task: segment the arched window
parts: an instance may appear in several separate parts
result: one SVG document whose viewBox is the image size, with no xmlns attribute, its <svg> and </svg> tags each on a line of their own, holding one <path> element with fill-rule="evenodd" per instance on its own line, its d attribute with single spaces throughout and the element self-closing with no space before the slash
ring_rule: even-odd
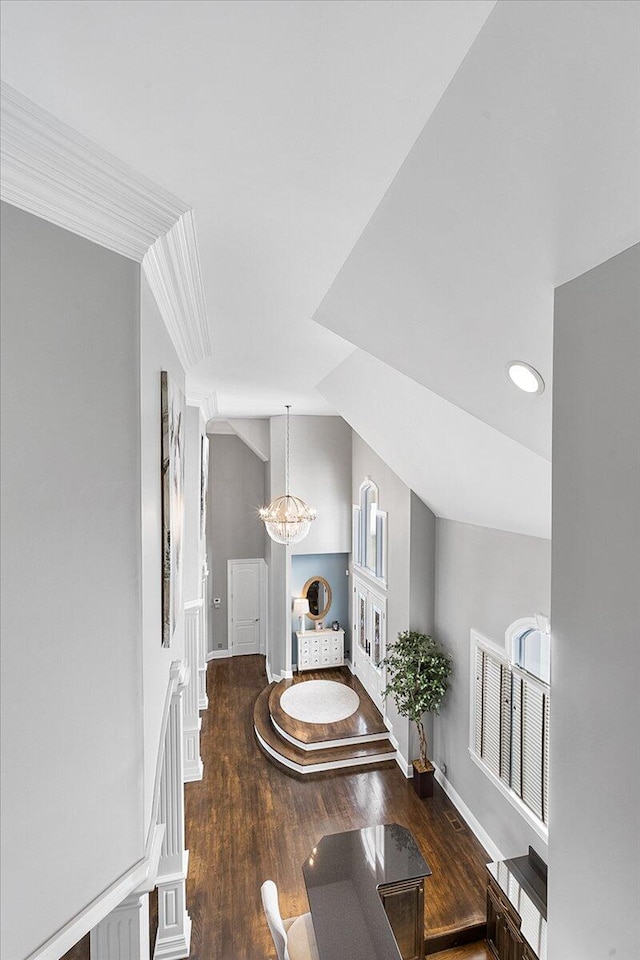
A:
<svg viewBox="0 0 640 960">
<path fill-rule="evenodd" d="M 505 634 L 505 645 L 513 663 L 548 685 L 550 681 L 550 637 L 548 619 L 540 614 L 533 618 L 523 618 L 510 625 Z"/>
<path fill-rule="evenodd" d="M 472 671 L 471 676 L 471 726 L 470 751 L 472 757 L 500 790 L 527 818 L 541 836 L 547 837 L 549 778 L 550 627 L 547 616 L 538 615 L 515 621 L 505 630 L 505 648 L 471 630 Z"/>
<path fill-rule="evenodd" d="M 387 514 L 378 508 L 379 496 L 378 486 L 367 476 L 359 487 L 359 503 L 353 506 L 352 551 L 354 564 L 362 568 L 375 578 L 384 583 L 386 579 L 386 532 Z"/>
</svg>

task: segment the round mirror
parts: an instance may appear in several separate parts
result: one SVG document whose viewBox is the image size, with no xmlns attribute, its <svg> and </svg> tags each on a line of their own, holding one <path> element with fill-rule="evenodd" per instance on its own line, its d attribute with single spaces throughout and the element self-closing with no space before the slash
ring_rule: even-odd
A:
<svg viewBox="0 0 640 960">
<path fill-rule="evenodd" d="M 326 616 L 331 606 L 331 601 L 332 597 L 330 585 L 326 579 L 320 576 L 316 576 L 309 579 L 303 587 L 302 596 L 309 601 L 309 613 L 306 615 L 313 620 L 323 620 Z"/>
</svg>

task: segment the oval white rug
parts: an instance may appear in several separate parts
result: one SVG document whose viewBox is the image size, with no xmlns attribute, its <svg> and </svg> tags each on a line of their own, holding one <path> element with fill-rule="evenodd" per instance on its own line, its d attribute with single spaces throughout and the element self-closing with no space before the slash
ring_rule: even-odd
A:
<svg viewBox="0 0 640 960">
<path fill-rule="evenodd" d="M 308 723 L 327 724 L 346 719 L 358 709 L 360 698 L 354 690 L 345 684 L 328 680 L 310 680 L 294 684 L 283 693 L 280 699 L 280 706 L 292 718 Z"/>
</svg>

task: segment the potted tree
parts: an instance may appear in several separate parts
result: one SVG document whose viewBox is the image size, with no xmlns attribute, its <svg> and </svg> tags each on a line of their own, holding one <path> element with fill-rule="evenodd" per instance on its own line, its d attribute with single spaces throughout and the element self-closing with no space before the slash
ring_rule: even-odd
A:
<svg viewBox="0 0 640 960">
<path fill-rule="evenodd" d="M 426 712 L 438 713 L 449 685 L 449 679 L 452 669 L 451 659 L 441 649 L 431 636 L 417 631 L 408 630 L 400 633 L 396 642 L 383 662 L 387 669 L 387 685 L 383 695 L 392 695 L 400 714 L 416 724 L 420 747 L 420 759 L 413 761 L 413 785 L 419 797 L 433 796 L 433 778 L 434 768 L 427 756 L 427 740 L 422 718 Z"/>
</svg>

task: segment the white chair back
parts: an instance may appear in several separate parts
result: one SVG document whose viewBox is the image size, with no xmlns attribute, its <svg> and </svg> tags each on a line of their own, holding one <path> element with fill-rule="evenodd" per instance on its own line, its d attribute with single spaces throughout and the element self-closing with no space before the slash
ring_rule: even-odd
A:
<svg viewBox="0 0 640 960">
<path fill-rule="evenodd" d="M 261 887 L 261 894 L 264 911 L 276 950 L 278 956 L 278 960 L 289 960 L 287 949 L 287 937 L 280 911 L 278 897 L 278 892 L 276 884 L 271 880 L 266 880 Z"/>
</svg>

